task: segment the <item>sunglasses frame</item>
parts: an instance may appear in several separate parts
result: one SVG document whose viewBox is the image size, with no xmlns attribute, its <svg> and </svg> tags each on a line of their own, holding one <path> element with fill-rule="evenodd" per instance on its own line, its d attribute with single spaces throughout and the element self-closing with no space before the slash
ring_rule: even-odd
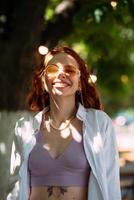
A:
<svg viewBox="0 0 134 200">
<path fill-rule="evenodd" d="M 48 75 L 47 74 L 47 70 L 50 66 L 54 66 L 58 68 L 59 68 L 59 66 L 55 64 L 50 64 L 52 65 L 47 65 L 44 71 L 44 74 Z M 71 65 L 69 65 L 76 69 L 76 74 L 78 74 L 79 78 L 81 74 L 79 68 L 78 70 L 75 66 Z M 62 71 L 65 73 L 67 72 Z"/>
</svg>

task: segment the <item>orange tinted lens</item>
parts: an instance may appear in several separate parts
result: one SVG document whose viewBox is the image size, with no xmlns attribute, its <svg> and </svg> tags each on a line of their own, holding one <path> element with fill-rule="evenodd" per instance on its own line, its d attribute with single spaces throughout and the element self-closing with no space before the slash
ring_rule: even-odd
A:
<svg viewBox="0 0 134 200">
<path fill-rule="evenodd" d="M 49 65 L 51 66 L 48 66 L 46 70 L 46 74 L 50 77 L 56 76 L 56 75 L 58 71 L 58 67 L 54 65 Z"/>
<path fill-rule="evenodd" d="M 77 73 L 77 69 L 75 67 L 71 66 L 66 66 L 64 71 L 66 72 L 64 73 L 67 73 L 73 76 L 74 75 Z"/>
<path fill-rule="evenodd" d="M 53 77 L 57 76 L 57 74 L 61 71 L 63 71 L 65 73 L 70 74 L 68 75 L 73 76 L 77 74 L 78 72 L 79 74 L 79 70 L 75 67 L 70 65 L 68 65 L 62 68 L 64 69 L 61 70 L 58 66 L 54 65 L 51 65 L 46 68 L 46 73 L 48 77 Z"/>
</svg>

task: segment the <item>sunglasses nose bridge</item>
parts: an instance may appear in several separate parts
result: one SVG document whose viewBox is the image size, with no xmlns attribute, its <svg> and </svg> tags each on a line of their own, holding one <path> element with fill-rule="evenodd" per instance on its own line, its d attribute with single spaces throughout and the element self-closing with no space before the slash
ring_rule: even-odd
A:
<svg viewBox="0 0 134 200">
<path fill-rule="evenodd" d="M 69 75 L 66 71 L 66 69 L 62 67 L 63 68 L 58 68 L 57 73 L 57 75 L 61 75 L 59 74 L 64 75 Z"/>
</svg>

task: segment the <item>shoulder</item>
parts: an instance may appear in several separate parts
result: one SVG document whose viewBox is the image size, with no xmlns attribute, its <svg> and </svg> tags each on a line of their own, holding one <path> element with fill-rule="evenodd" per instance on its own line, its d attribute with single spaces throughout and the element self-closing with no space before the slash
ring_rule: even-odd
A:
<svg viewBox="0 0 134 200">
<path fill-rule="evenodd" d="M 17 126 L 22 127 L 20 126 L 25 126 L 30 123 L 34 123 L 35 121 L 39 121 L 40 123 L 42 114 L 43 111 L 41 111 L 39 112 L 34 113 L 30 112 L 25 112 L 22 117 L 18 119 L 18 121 L 16 123 Z"/>
<path fill-rule="evenodd" d="M 22 139 L 26 139 L 26 138 L 28 139 L 36 130 L 40 125 L 41 121 L 42 111 L 41 112 L 35 113 L 25 112 L 23 116 L 16 122 L 15 129 L 15 135 L 21 137 Z"/>
<path fill-rule="evenodd" d="M 97 119 L 98 120 L 100 121 L 98 122 L 102 122 L 111 121 L 111 119 L 109 115 L 105 112 L 101 110 L 99 110 L 92 108 L 87 108 L 86 110 L 88 118 L 89 117 L 93 117 Z"/>
<path fill-rule="evenodd" d="M 25 125 L 33 120 L 33 114 L 29 112 L 24 112 L 22 116 L 16 121 L 16 128 L 20 128 L 24 126 L 27 126 Z"/>
<path fill-rule="evenodd" d="M 104 132 L 109 128 L 112 128 L 113 127 L 113 123 L 112 120 L 109 115 L 105 112 L 104 111 L 91 108 L 87 109 L 86 108 L 87 116 L 88 121 L 92 121 L 92 123 L 96 125 L 99 129 L 100 130 Z"/>
</svg>

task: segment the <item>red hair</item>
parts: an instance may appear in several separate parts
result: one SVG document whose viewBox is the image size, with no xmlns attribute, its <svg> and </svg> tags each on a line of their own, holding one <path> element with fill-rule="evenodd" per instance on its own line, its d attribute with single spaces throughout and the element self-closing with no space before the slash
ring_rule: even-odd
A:
<svg viewBox="0 0 134 200">
<path fill-rule="evenodd" d="M 81 86 L 81 95 L 78 95 L 76 91 L 76 101 L 79 101 L 85 108 L 89 108 L 102 109 L 102 104 L 101 104 L 97 89 L 96 90 L 96 85 L 92 82 L 90 81 L 89 83 L 90 73 L 83 59 L 72 49 L 68 47 L 64 46 L 65 47 L 56 47 L 48 52 L 45 56 L 44 61 L 44 65 L 41 67 L 35 70 L 32 83 L 32 87 L 31 91 L 28 96 L 28 104 L 30 108 L 30 110 L 34 111 L 38 111 L 43 109 L 44 107 L 49 105 L 49 95 L 46 90 L 45 92 L 42 83 L 42 75 L 45 68 L 49 60 L 55 55 L 61 52 L 67 53 L 68 54 L 72 56 L 77 62 L 79 66 L 79 69 L 81 74 L 80 78 Z"/>
</svg>

